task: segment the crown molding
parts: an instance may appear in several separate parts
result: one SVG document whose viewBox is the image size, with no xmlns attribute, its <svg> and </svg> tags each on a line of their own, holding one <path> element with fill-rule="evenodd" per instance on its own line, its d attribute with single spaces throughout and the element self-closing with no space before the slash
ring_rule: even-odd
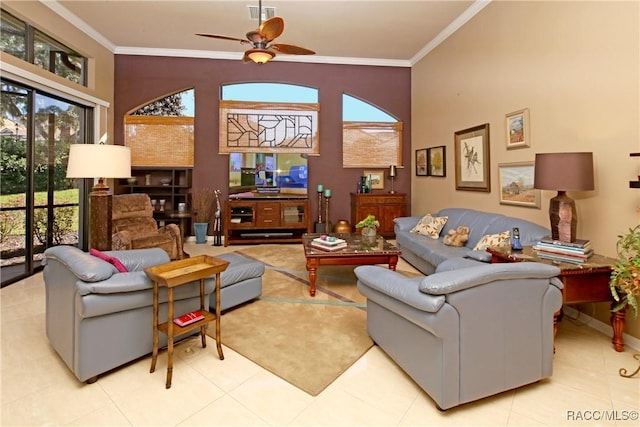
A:
<svg viewBox="0 0 640 427">
<path fill-rule="evenodd" d="M 92 27 L 90 26 L 76 15 L 71 12 L 55 0 L 38 0 L 44 5 L 56 13 L 100 44 L 114 54 L 117 47 L 115 45 Z"/>
<path fill-rule="evenodd" d="M 443 42 L 451 35 L 465 24 L 489 4 L 493 0 L 477 0 L 442 31 L 423 48 L 409 61 L 412 67 L 413 66 Z"/>
<path fill-rule="evenodd" d="M 138 47 L 117 47 L 113 54 L 126 55 L 158 56 L 212 59 L 241 60 L 243 56 L 244 52 L 229 52 L 202 50 L 174 49 L 140 48 Z M 410 62 L 405 60 L 394 60 L 374 58 L 366 58 L 336 57 L 311 55 L 307 56 L 287 55 L 279 55 L 270 62 L 288 62 L 313 63 L 376 66 L 403 67 L 411 67 Z"/>
<path fill-rule="evenodd" d="M 338 57 L 307 55 L 299 56 L 281 55 L 276 57 L 274 61 L 309 63 L 374 66 L 403 67 L 412 67 L 489 4 L 493 0 L 477 0 L 414 56 L 408 60 L 400 60 L 377 58 Z M 159 56 L 237 60 L 242 58 L 243 53 L 179 49 L 164 49 L 133 47 L 118 47 L 86 23 L 55 0 L 39 0 L 46 6 L 99 43 L 114 54 Z"/>
</svg>

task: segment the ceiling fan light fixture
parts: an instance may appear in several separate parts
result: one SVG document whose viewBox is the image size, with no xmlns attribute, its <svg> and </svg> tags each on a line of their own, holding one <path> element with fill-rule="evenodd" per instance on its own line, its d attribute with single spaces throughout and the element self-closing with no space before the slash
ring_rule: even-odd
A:
<svg viewBox="0 0 640 427">
<path fill-rule="evenodd" d="M 246 52 L 246 56 L 250 58 L 254 63 L 262 64 L 267 62 L 275 57 L 276 55 L 275 53 L 269 50 L 263 49 L 251 49 Z"/>
</svg>

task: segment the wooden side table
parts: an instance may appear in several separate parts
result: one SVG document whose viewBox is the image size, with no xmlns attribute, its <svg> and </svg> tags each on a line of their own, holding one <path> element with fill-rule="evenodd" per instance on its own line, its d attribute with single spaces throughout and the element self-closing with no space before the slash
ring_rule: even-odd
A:
<svg viewBox="0 0 640 427">
<path fill-rule="evenodd" d="M 217 258 L 204 255 L 171 262 L 148 268 L 144 270 L 147 275 L 153 282 L 153 345 L 152 362 L 150 372 L 154 373 L 157 360 L 159 340 L 158 331 L 166 333 L 168 341 L 168 359 L 166 381 L 166 389 L 171 387 L 173 363 L 174 335 L 180 335 L 189 331 L 199 328 L 203 348 L 206 347 L 205 326 L 212 321 L 216 320 L 216 341 L 217 349 L 220 360 L 224 359 L 221 343 L 220 332 L 220 273 L 228 267 L 230 262 Z M 205 318 L 183 327 L 174 324 L 174 288 L 199 279 L 200 293 L 200 312 Z M 215 315 L 205 310 L 205 291 L 204 278 L 216 274 Z M 159 300 L 158 295 L 160 286 L 167 287 L 168 300 L 167 305 L 167 321 L 159 324 Z"/>
<path fill-rule="evenodd" d="M 524 247 L 522 251 L 516 252 L 504 252 L 488 249 L 492 256 L 492 262 L 511 262 L 528 261 L 546 263 L 560 268 L 559 278 L 563 283 L 564 287 L 562 291 L 563 297 L 563 303 L 568 305 L 593 302 L 611 302 L 613 308 L 617 304 L 613 299 L 609 286 L 610 276 L 615 259 L 596 254 L 592 255 L 583 265 L 551 261 L 537 257 L 532 247 Z M 623 333 L 625 325 L 625 310 L 613 311 L 610 319 L 613 331 L 612 343 L 615 350 L 619 352 L 624 351 L 624 344 Z M 562 311 L 558 311 L 554 320 L 554 327 L 560 317 Z"/>
</svg>

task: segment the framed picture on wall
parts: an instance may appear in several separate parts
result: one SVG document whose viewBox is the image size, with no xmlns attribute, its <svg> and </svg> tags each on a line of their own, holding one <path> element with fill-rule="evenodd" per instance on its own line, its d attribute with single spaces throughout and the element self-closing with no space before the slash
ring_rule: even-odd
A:
<svg viewBox="0 0 640 427">
<path fill-rule="evenodd" d="M 436 177 L 446 177 L 446 146 L 439 146 L 437 147 L 428 148 L 428 175 Z"/>
<path fill-rule="evenodd" d="M 415 151 L 416 172 L 416 176 L 428 176 L 428 168 L 427 159 L 428 149 L 419 149 Z"/>
<path fill-rule="evenodd" d="M 529 108 L 524 109 L 507 114 L 505 118 L 506 145 L 507 149 L 521 148 L 530 147 L 531 141 L 530 142 L 529 117 Z"/>
<path fill-rule="evenodd" d="M 529 162 L 503 163 L 498 165 L 500 192 L 500 204 L 521 206 L 525 207 L 540 208 L 541 204 L 540 190 L 533 188 L 534 176 L 534 161 Z"/>
<path fill-rule="evenodd" d="M 489 124 L 485 123 L 474 127 L 455 132 L 454 142 L 455 154 L 455 170 L 456 190 L 477 191 L 490 192 L 490 175 Z"/>
<path fill-rule="evenodd" d="M 363 170 L 363 176 L 366 176 L 369 184 L 372 190 L 377 189 L 384 189 L 384 170 Z"/>
</svg>

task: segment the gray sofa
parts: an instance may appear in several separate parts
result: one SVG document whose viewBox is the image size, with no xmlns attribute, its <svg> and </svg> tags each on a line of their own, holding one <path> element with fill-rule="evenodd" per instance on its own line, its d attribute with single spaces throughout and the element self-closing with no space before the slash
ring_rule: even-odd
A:
<svg viewBox="0 0 640 427">
<path fill-rule="evenodd" d="M 441 265 L 443 270 L 426 277 L 408 278 L 398 273 L 379 266 L 360 266 L 355 269 L 358 290 L 367 298 L 367 328 L 370 336 L 435 402 L 439 408 L 443 410 L 537 381 L 552 375 L 554 314 L 562 305 L 561 283 L 556 277 L 560 271 L 556 267 L 539 263 L 486 264 L 474 262 L 473 267 L 459 268 L 453 262 Z"/>
<path fill-rule="evenodd" d="M 46 299 L 46 334 L 52 346 L 80 381 L 94 382 L 98 375 L 152 352 L 152 327 L 153 309 L 152 283 L 143 271 L 147 267 L 169 262 L 169 257 L 165 251 L 159 248 L 116 251 L 109 251 L 104 253 L 118 259 L 129 271 L 120 273 L 112 264 L 72 246 L 56 246 L 46 250 L 43 262 Z M 261 292 L 264 267 L 261 263 L 231 254 L 219 256 L 230 261 L 230 266 L 221 275 L 221 281 L 224 285 L 221 295 L 222 306 L 226 309 L 259 296 Z M 200 308 L 198 281 L 175 288 L 175 313 L 184 313 Z M 166 318 L 167 289 L 161 287 L 159 294 L 159 315 L 161 319 Z M 205 292 L 207 296 L 214 295 L 215 283 L 213 277 L 205 280 Z M 166 345 L 166 337 L 160 333 L 160 347 Z M 206 309 L 210 298 L 206 298 Z"/>
<path fill-rule="evenodd" d="M 475 245 L 486 235 L 510 231 L 515 227 L 519 228 L 522 245 L 533 245 L 541 238 L 551 233 L 549 230 L 532 222 L 496 213 L 492 213 L 462 208 L 449 208 L 438 211 L 433 216 L 447 216 L 448 219 L 438 239 L 410 232 L 424 215 L 396 218 L 394 227 L 396 238 L 396 245 L 402 253 L 402 258 L 426 275 L 434 273 L 437 266 L 448 260 L 449 268 L 453 268 L 451 264 L 458 268 L 472 266 L 479 262 L 485 262 L 490 261 L 490 255 L 484 251 L 472 251 Z M 455 229 L 460 226 L 466 226 L 470 228 L 469 240 L 465 246 L 461 247 L 446 246 L 443 242 L 443 238 L 451 229 Z"/>
</svg>

